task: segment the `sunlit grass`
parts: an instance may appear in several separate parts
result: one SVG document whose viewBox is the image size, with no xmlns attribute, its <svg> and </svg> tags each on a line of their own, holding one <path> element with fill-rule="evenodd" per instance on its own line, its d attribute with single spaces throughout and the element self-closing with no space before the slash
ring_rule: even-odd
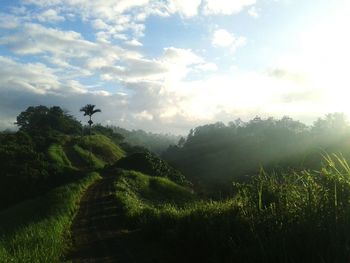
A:
<svg viewBox="0 0 350 263">
<path fill-rule="evenodd" d="M 76 154 L 84 161 L 85 165 L 89 166 L 89 165 L 94 168 L 99 169 L 103 168 L 105 166 L 106 162 L 97 157 L 92 153 L 91 154 L 88 150 L 84 149 L 78 145 L 74 145 L 73 148 Z"/>
<path fill-rule="evenodd" d="M 79 202 L 85 190 L 94 182 L 101 177 L 96 173 L 91 173 L 86 177 L 77 182 L 66 185 L 55 189 L 44 196 L 24 202 L 0 213 L 0 262 L 58 262 L 62 256 L 69 243 L 68 240 L 70 226 L 79 206 Z"/>
<path fill-rule="evenodd" d="M 85 150 L 89 151 L 91 146 L 92 153 L 98 158 L 103 160 L 107 163 L 113 163 L 125 156 L 125 152 L 109 138 L 103 135 L 91 135 L 93 136 L 89 136 L 77 137 L 75 141 L 76 141 L 77 145 Z"/>
<path fill-rule="evenodd" d="M 171 181 L 153 177 L 130 171 L 124 171 L 116 182 L 117 198 L 123 208 L 126 219 L 133 226 L 142 228 L 146 236 L 158 240 L 167 249 L 171 250 L 176 254 L 181 253 L 203 258 L 204 262 L 347 262 L 350 258 L 350 168 L 345 158 L 340 155 L 324 155 L 323 168 L 317 171 L 305 170 L 300 172 L 272 173 L 268 174 L 263 170 L 248 183 L 234 183 L 232 198 L 217 201 L 200 199 L 190 192 L 176 186 Z M 178 260 L 189 260 L 180 256 Z M 155 187 L 158 183 L 161 187 Z"/>
<path fill-rule="evenodd" d="M 52 144 L 48 149 L 48 154 L 49 158 L 53 161 L 58 165 L 62 166 L 62 167 L 66 166 L 71 167 L 72 165 L 65 152 L 62 146 L 58 144 Z"/>
</svg>

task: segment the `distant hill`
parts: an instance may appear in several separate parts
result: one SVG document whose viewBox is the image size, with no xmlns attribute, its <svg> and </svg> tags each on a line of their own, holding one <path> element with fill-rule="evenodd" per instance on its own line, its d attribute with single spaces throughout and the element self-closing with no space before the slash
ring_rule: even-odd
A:
<svg viewBox="0 0 350 263">
<path fill-rule="evenodd" d="M 323 151 L 334 152 L 342 152 L 348 159 L 350 155 L 349 145 L 350 141 L 350 127 L 343 114 L 336 113 L 327 115 L 323 118 L 318 119 L 311 127 L 288 117 L 280 119 L 269 118 L 265 119 L 257 117 L 248 122 L 236 121 L 228 124 L 218 123 L 201 126 L 191 130 L 186 140 L 182 140 L 178 145 L 169 147 L 162 157 L 172 165 L 181 171 L 193 183 L 197 190 L 202 190 L 220 195 L 224 192 L 229 193 L 232 189 L 232 181 L 247 180 L 258 173 L 261 167 L 268 171 L 285 171 L 290 169 L 301 170 L 306 168 L 319 170 Z"/>
<path fill-rule="evenodd" d="M 150 151 L 159 154 L 163 153 L 170 145 L 176 145 L 181 138 L 181 136 L 170 134 L 162 134 L 147 132 L 141 129 L 135 130 L 130 131 L 123 128 L 117 127 L 111 127 L 113 131 L 120 134 L 124 137 L 124 141 L 132 146 L 140 146 L 144 147 Z"/>
<path fill-rule="evenodd" d="M 85 136 L 82 137 L 78 136 L 62 136 L 59 142 L 52 144 L 48 149 L 48 155 L 50 159 L 58 165 L 74 168 L 80 168 L 89 167 L 91 161 L 94 168 L 103 168 L 107 164 L 112 164 L 125 156 L 125 152 L 109 138 L 100 134 L 99 135 Z M 90 146 L 92 152 L 90 161 Z"/>
</svg>

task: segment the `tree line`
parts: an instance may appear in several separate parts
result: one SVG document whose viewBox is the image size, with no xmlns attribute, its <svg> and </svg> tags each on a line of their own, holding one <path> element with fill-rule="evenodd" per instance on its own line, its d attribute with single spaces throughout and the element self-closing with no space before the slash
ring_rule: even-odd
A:
<svg viewBox="0 0 350 263">
<path fill-rule="evenodd" d="M 305 169 L 318 169 L 322 160 L 321 153 L 327 152 L 343 152 L 345 157 L 350 157 L 350 152 L 348 148 L 350 141 L 350 127 L 343 113 L 334 113 L 318 119 L 310 126 L 289 117 L 284 117 L 280 119 L 270 118 L 265 119 L 257 117 L 247 122 L 238 119 L 227 124 L 220 122 L 201 126 L 191 130 L 186 138 L 181 138 L 177 145 L 170 146 L 164 154 L 163 158 L 179 169 L 188 178 L 192 181 L 197 188 L 207 192 L 231 192 L 232 181 L 246 181 L 259 172 L 261 166 L 268 171 L 300 170 Z"/>
</svg>

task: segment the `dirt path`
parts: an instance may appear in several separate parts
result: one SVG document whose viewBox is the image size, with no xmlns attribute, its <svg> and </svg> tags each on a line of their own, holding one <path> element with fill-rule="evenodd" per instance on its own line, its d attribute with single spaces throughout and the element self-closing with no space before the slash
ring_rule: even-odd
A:
<svg viewBox="0 0 350 263">
<path fill-rule="evenodd" d="M 66 256 L 64 261 L 77 263 L 84 262 L 104 262 L 131 263 L 156 263 L 171 262 L 165 259 L 159 243 L 155 242 L 141 234 L 141 230 L 135 229 L 130 230 L 122 222 L 122 212 L 116 201 L 114 182 L 118 175 L 113 176 L 106 176 L 89 188 L 82 199 L 79 211 L 72 225 L 72 249 Z"/>
<path fill-rule="evenodd" d="M 121 257 L 125 258 L 125 249 L 121 255 L 120 244 L 126 234 L 129 232 L 121 228 L 118 224 L 118 217 L 120 214 L 115 199 L 114 183 L 116 176 L 109 177 L 105 177 L 89 188 L 82 199 L 79 211 L 73 223 L 72 228 L 73 250 L 67 255 L 67 259 L 76 262 L 118 262 Z"/>
</svg>

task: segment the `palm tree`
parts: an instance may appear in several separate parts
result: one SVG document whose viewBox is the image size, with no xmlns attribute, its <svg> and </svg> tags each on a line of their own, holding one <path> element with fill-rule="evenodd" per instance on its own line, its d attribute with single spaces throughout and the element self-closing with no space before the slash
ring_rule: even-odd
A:
<svg viewBox="0 0 350 263">
<path fill-rule="evenodd" d="M 84 116 L 89 116 L 89 122 L 88 120 L 89 128 L 89 135 L 91 135 L 91 127 L 93 123 L 92 119 L 92 115 L 98 112 L 102 112 L 101 111 L 100 109 L 95 109 L 94 110 L 95 106 L 96 105 L 88 104 L 86 105 L 79 110 L 82 112 L 84 112 Z"/>
<path fill-rule="evenodd" d="M 91 127 L 93 123 L 92 119 L 92 115 L 98 112 L 102 112 L 101 111 L 100 109 L 94 109 L 96 105 L 88 104 L 86 105 L 79 110 L 82 112 L 84 112 L 84 116 L 89 116 L 89 122 L 88 120 L 89 127 L 89 131 L 90 151 L 89 153 L 90 163 L 92 166 L 92 154 L 91 137 Z"/>
</svg>

